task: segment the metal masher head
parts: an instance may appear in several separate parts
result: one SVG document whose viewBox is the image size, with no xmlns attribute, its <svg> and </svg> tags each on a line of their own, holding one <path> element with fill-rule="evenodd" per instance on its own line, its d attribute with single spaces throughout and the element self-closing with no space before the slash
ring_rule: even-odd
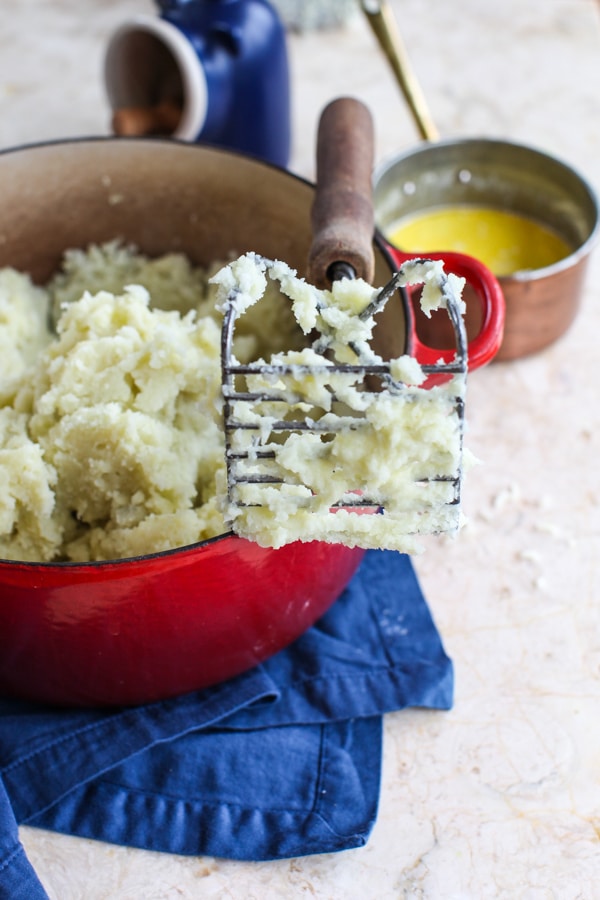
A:
<svg viewBox="0 0 600 900">
<path fill-rule="evenodd" d="M 340 284 L 338 294 L 357 290 L 366 300 L 360 312 L 345 314 L 335 306 L 335 291 L 314 291 L 315 338 L 306 351 L 278 354 L 270 360 L 239 364 L 233 353 L 235 325 L 249 303 L 241 283 L 230 289 L 223 304 L 222 371 L 228 514 L 235 531 L 273 546 L 293 540 L 329 539 L 353 545 L 413 550 L 411 535 L 456 530 L 460 521 L 467 344 L 456 278 L 445 274 L 440 263 L 415 259 L 403 265 L 384 287 L 375 291 L 363 282 Z M 456 352 L 454 360 L 417 367 L 408 356 L 386 362 L 378 357 L 360 331 L 368 337 L 376 316 L 400 287 L 421 283 L 448 314 L 455 334 Z M 251 254 L 252 261 L 263 276 L 281 281 L 281 301 L 291 303 L 290 288 L 309 289 L 280 263 Z M 347 320 L 356 320 L 357 340 L 347 339 Z"/>
</svg>

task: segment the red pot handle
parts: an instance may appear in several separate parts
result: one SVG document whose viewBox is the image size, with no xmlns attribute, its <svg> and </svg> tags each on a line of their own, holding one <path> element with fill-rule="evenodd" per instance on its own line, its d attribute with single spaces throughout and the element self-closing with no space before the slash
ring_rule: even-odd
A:
<svg viewBox="0 0 600 900">
<path fill-rule="evenodd" d="M 446 252 L 419 254 L 413 253 L 407 254 L 388 244 L 388 250 L 395 264 L 399 266 L 403 263 L 418 256 L 429 259 L 442 260 L 446 273 L 452 273 L 460 277 L 464 277 L 473 290 L 480 304 L 481 320 L 478 333 L 468 340 L 468 369 L 473 370 L 490 362 L 500 348 L 504 330 L 505 308 L 504 294 L 497 279 L 486 266 L 474 258 L 464 254 L 453 252 Z M 413 325 L 411 353 L 422 364 L 436 364 L 441 358 L 448 362 L 452 361 L 457 348 L 433 348 L 420 340 Z"/>
</svg>

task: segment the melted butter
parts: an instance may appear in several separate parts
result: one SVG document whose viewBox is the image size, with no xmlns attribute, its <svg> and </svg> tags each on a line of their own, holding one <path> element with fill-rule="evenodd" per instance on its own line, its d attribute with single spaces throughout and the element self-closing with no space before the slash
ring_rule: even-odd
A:
<svg viewBox="0 0 600 900">
<path fill-rule="evenodd" d="M 526 216 L 489 207 L 465 206 L 441 207 L 407 217 L 389 227 L 387 236 L 391 243 L 406 252 L 426 253 L 436 251 L 451 251 L 465 253 L 481 261 L 497 276 L 508 275 L 519 271 L 539 269 L 553 264 L 569 255 L 573 250 L 562 237 L 546 226 Z"/>
</svg>

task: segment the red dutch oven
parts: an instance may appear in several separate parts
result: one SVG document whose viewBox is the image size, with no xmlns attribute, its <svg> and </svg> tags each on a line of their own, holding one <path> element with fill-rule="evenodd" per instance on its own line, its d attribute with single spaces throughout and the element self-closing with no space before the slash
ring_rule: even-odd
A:
<svg viewBox="0 0 600 900">
<path fill-rule="evenodd" d="M 193 545 L 140 558 L 88 563 L 28 563 L 0 560 L 0 694 L 51 704 L 99 707 L 145 703 L 209 686 L 249 669 L 291 643 L 314 623 L 337 598 L 358 567 L 363 551 L 319 542 L 294 543 L 277 550 L 266 549 L 228 533 Z M 249 250 L 284 260 L 303 274 L 310 245 L 310 211 L 314 186 L 286 171 L 240 154 L 168 140 L 97 138 L 28 146 L 0 153 L 0 264 L 29 272 L 37 283 L 44 283 L 58 267 L 64 250 L 120 238 L 152 256 L 176 250 L 186 253 L 195 264 L 205 265 Z M 470 368 L 489 362 L 501 343 L 504 305 L 497 281 L 484 267 L 470 258 L 447 254 L 447 269 L 465 276 L 479 303 L 479 331 L 470 338 Z M 377 326 L 378 350 L 384 355 L 408 352 L 424 363 L 439 359 L 441 353 L 420 342 L 410 295 L 399 293 L 387 306 Z M 376 238 L 376 284 L 385 284 L 400 258 Z"/>
</svg>

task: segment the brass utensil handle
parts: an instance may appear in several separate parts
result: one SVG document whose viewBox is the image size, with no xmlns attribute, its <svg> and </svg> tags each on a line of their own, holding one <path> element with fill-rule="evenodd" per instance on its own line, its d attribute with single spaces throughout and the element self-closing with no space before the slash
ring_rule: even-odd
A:
<svg viewBox="0 0 600 900">
<path fill-rule="evenodd" d="M 348 274 L 362 278 L 371 283 L 374 275 L 374 253 L 373 249 L 374 219 L 372 199 L 372 176 L 374 157 L 374 129 L 371 114 L 367 107 L 357 99 L 345 97 L 332 101 L 323 111 L 319 122 L 316 153 L 317 185 L 311 213 L 313 239 L 308 262 L 308 279 L 319 288 L 329 287 L 336 276 L 336 264 L 350 266 Z"/>
<path fill-rule="evenodd" d="M 361 6 L 369 24 L 390 64 L 409 107 L 422 139 L 433 141 L 439 140 L 439 133 L 431 116 L 419 84 L 413 71 L 390 4 L 387 0 L 380 1 L 362 0 Z"/>
</svg>

